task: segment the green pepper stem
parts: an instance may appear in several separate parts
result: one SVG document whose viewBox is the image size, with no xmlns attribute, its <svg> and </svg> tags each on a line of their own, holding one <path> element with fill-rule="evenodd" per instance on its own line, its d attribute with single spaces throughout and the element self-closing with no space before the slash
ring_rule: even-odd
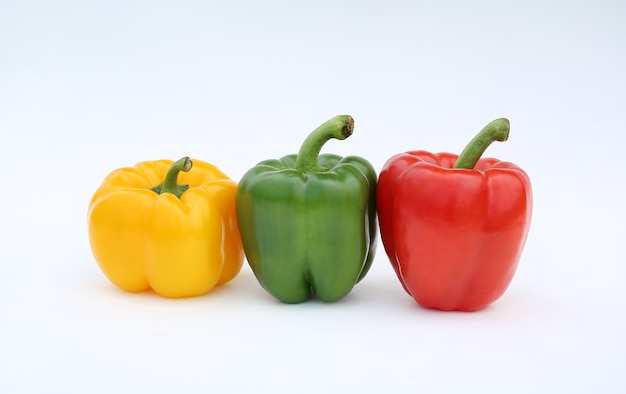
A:
<svg viewBox="0 0 626 394">
<path fill-rule="evenodd" d="M 509 120 L 505 118 L 500 118 L 491 122 L 482 129 L 468 144 L 461 153 L 454 164 L 453 168 L 459 168 L 472 169 L 492 142 L 497 141 L 503 142 L 507 140 L 509 135 L 510 125 Z"/>
<path fill-rule="evenodd" d="M 354 127 L 354 119 L 349 115 L 338 115 L 322 124 L 309 134 L 302 144 L 296 159 L 296 169 L 305 173 L 310 173 L 322 170 L 318 165 L 318 157 L 322 147 L 329 139 L 334 138 L 340 140 L 344 140 L 352 134 Z"/>
<path fill-rule="evenodd" d="M 182 195 L 189 187 L 188 185 L 181 185 L 177 184 L 180 171 L 189 172 L 193 165 L 192 160 L 188 157 L 184 157 L 172 164 L 167 173 L 164 182 L 160 185 L 152 189 L 154 191 L 158 194 L 168 193 L 172 193 L 179 199 Z"/>
</svg>

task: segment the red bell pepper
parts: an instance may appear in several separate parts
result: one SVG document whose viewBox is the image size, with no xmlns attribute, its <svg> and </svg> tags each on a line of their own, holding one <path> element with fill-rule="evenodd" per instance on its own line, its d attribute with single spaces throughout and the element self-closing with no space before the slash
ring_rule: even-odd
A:
<svg viewBox="0 0 626 394">
<path fill-rule="evenodd" d="M 473 311 L 481 309 L 494 302 L 505 292 L 513 277 L 525 244 L 531 220 L 532 204 L 532 191 L 529 177 L 521 168 L 512 163 L 490 158 L 480 158 L 487 147 L 495 140 L 504 141 L 509 137 L 509 120 L 501 118 L 489 123 L 468 145 L 460 155 L 445 153 L 435 154 L 423 151 L 412 151 L 395 155 L 388 160 L 380 173 L 377 191 L 377 204 L 381 237 L 386 253 L 404 289 L 423 307 L 445 310 Z"/>
</svg>

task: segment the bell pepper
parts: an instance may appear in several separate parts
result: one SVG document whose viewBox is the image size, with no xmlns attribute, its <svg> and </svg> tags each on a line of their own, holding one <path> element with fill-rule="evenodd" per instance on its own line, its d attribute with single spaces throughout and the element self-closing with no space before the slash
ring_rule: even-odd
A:
<svg viewBox="0 0 626 394">
<path fill-rule="evenodd" d="M 169 160 L 142 162 L 133 167 L 117 169 L 107 176 L 91 198 L 88 211 L 88 229 L 90 245 L 95 259 L 105 276 L 118 287 L 129 292 L 139 292 L 151 289 L 162 296 L 174 298 L 203 295 L 216 286 L 228 282 L 238 274 L 243 264 L 243 252 L 236 220 L 235 199 L 237 184 L 213 165 L 199 160 L 192 161 L 185 157 L 174 163 Z"/>
<path fill-rule="evenodd" d="M 281 158 L 262 161 L 245 173 L 240 181 L 236 199 L 237 216 L 245 253 L 248 262 L 258 281 L 266 291 L 284 303 L 300 303 L 314 296 L 323 301 L 332 302 L 344 298 L 366 274 L 374 258 L 376 242 L 377 220 L 375 212 L 375 191 L 377 175 L 372 165 L 363 158 L 355 156 L 342 157 L 332 154 L 319 154 L 323 145 L 331 138 L 343 140 L 353 134 L 354 120 L 350 115 L 339 115 L 322 124 L 305 139 L 297 155 L 293 154 Z"/>
<path fill-rule="evenodd" d="M 502 118 L 489 123 L 468 145 L 460 155 L 445 153 L 436 154 L 423 151 L 412 151 L 395 155 L 386 162 L 379 176 L 377 204 L 382 242 L 386 253 L 404 289 L 422 306 L 442 310 L 472 311 L 482 309 L 502 296 L 513 278 L 525 244 L 531 221 L 532 203 L 531 183 L 527 174 L 517 165 L 492 158 L 479 158 L 493 141 L 504 141 L 508 138 L 510 125 L 507 119 Z"/>
</svg>

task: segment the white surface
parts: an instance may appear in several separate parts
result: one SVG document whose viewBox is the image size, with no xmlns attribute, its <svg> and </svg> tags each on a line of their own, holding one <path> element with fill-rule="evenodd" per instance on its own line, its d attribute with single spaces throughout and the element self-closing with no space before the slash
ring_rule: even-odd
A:
<svg viewBox="0 0 626 394">
<path fill-rule="evenodd" d="M 472 2 L 370 1 L 263 2 L 144 1 L 83 2 L 71 1 L 4 1 L 0 3 L 0 121 L 4 190 L 0 206 L 2 250 L 0 285 L 0 393 L 104 392 L 371 393 L 620 393 L 626 391 L 626 324 L 623 317 L 626 306 L 624 229 L 623 116 L 626 99 L 626 6 L 621 1 L 476 1 Z M 320 123 L 341 112 L 355 116 L 356 130 L 346 142 L 330 141 L 322 151 L 365 156 L 378 170 L 393 153 L 415 149 L 459 152 L 476 131 L 496 117 L 509 117 L 513 128 L 508 142 L 491 146 L 487 154 L 522 165 L 533 180 L 535 207 L 530 236 L 516 276 L 506 294 L 490 308 L 474 314 L 425 311 L 403 292 L 380 245 L 371 273 L 341 303 L 285 305 L 276 302 L 259 287 L 247 265 L 234 281 L 204 297 L 170 301 L 151 294 L 131 295 L 117 290 L 103 277 L 91 255 L 86 236 L 86 208 L 91 195 L 108 171 L 144 160 L 189 156 L 211 161 L 236 180 L 260 160 L 296 153 L 303 138 Z"/>
</svg>

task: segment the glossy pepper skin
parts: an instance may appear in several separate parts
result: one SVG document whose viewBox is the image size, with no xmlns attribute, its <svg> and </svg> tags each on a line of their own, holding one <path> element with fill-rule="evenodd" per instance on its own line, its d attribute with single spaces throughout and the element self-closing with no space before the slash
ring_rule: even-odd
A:
<svg viewBox="0 0 626 394">
<path fill-rule="evenodd" d="M 469 168 L 453 168 L 459 159 L 458 155 L 447 153 L 434 154 L 424 151 L 412 151 L 393 156 L 386 162 L 379 176 L 377 203 L 382 241 L 387 255 L 404 289 L 422 306 L 435 309 L 469 311 L 482 309 L 496 300 L 505 292 L 513 277 L 525 244 L 531 220 L 532 194 L 530 179 L 522 169 L 514 164 L 491 158 L 479 159 L 475 157 Z M 497 119 L 483 130 L 496 130 L 503 141 L 508 137 L 509 122 L 505 119 Z M 483 146 L 478 153 L 479 157 L 487 146 Z"/>
<path fill-rule="evenodd" d="M 289 155 L 277 160 L 262 161 L 246 173 L 240 181 L 236 201 L 238 222 L 247 259 L 259 283 L 274 297 L 286 303 L 300 303 L 315 295 L 318 299 L 329 302 L 341 299 L 365 276 L 374 258 L 376 242 L 377 219 L 375 212 L 375 193 L 377 174 L 369 162 L 357 156 L 341 157 L 330 154 L 319 155 L 322 145 L 331 138 L 343 140 L 353 132 L 353 119 L 346 114 L 329 120 L 310 134 L 297 155 Z"/>
<path fill-rule="evenodd" d="M 139 292 L 151 289 L 162 296 L 174 298 L 203 295 L 216 286 L 228 282 L 238 274 L 243 264 L 243 252 L 236 220 L 235 199 L 237 184 L 214 166 L 203 161 L 184 158 L 175 163 L 169 160 L 162 160 L 142 162 L 133 167 L 117 169 L 106 177 L 91 199 L 88 212 L 88 233 L 93 254 L 102 271 L 110 281 L 120 288 L 129 292 Z"/>
</svg>

